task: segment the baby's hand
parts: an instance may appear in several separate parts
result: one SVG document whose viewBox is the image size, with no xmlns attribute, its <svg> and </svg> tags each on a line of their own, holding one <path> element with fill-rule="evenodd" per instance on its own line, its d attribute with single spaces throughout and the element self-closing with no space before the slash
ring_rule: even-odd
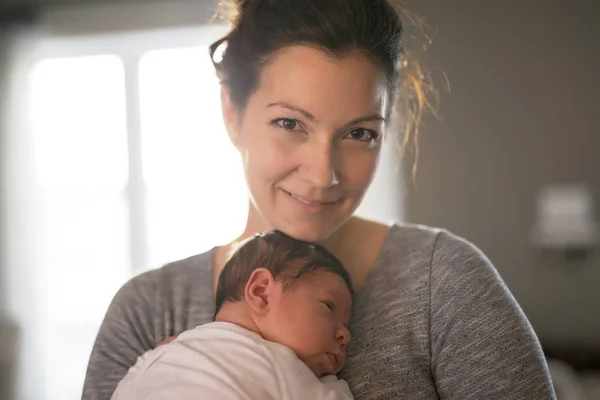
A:
<svg viewBox="0 0 600 400">
<path fill-rule="evenodd" d="M 171 336 L 166 339 L 157 346 L 157 348 L 163 345 L 167 344 L 171 342 L 177 338 L 177 336 Z"/>
<path fill-rule="evenodd" d="M 327 375 L 319 379 L 322 384 L 324 384 L 328 391 L 327 396 L 322 397 L 325 399 L 346 400 L 353 400 L 354 398 L 346 381 L 344 380 L 338 379 L 336 375 Z"/>
</svg>

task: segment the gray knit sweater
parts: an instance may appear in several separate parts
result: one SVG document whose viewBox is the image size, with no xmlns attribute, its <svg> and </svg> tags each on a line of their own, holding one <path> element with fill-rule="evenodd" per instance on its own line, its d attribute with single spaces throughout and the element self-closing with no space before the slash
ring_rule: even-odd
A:
<svg viewBox="0 0 600 400">
<path fill-rule="evenodd" d="M 473 245 L 445 231 L 413 226 L 394 226 L 390 231 L 379 256 L 363 287 L 355 296 L 350 328 L 353 336 L 348 351 L 348 362 L 339 377 L 347 380 L 357 400 L 375 399 L 526 400 L 556 399 L 539 343 L 527 319 L 488 259 Z M 83 392 L 83 400 L 109 400 L 117 384 L 140 355 L 169 337 L 210 321 L 214 312 L 212 277 L 213 250 L 137 276 L 123 286 L 112 301 L 93 348 Z"/>
</svg>

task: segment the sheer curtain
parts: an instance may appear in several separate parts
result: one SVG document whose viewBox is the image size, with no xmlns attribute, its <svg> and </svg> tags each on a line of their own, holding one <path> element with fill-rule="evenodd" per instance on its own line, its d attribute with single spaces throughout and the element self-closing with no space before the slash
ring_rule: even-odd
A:
<svg viewBox="0 0 600 400">
<path fill-rule="evenodd" d="M 0 213 L 0 315 L 16 323 L 20 332 L 19 341 L 8 345 L 15 346 L 17 355 L 16 372 L 17 380 L 12 383 L 19 399 L 42 399 L 44 390 L 39 369 L 32 367 L 39 363 L 42 344 L 36 332 L 37 323 L 40 312 L 35 299 L 40 287 L 38 282 L 35 278 L 36 272 L 35 234 L 36 200 L 32 195 L 31 153 L 27 150 L 31 147 L 28 113 L 28 75 L 32 60 L 33 50 L 38 37 L 35 25 L 26 18 L 4 21 L 0 31 Z"/>
</svg>

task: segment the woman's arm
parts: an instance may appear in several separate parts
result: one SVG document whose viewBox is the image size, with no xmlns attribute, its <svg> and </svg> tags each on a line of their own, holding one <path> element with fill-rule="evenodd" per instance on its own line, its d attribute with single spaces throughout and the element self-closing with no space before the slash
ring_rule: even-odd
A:
<svg viewBox="0 0 600 400">
<path fill-rule="evenodd" d="M 156 298 L 156 271 L 150 271 L 136 277 L 127 282 L 117 293 L 111 303 L 100 329 L 93 348 L 89 363 L 83 390 L 82 400 L 109 400 L 118 383 L 126 374 L 129 368 L 134 365 L 138 356 L 155 347 L 154 324 Z"/>
<path fill-rule="evenodd" d="M 431 263 L 431 368 L 439 398 L 445 400 L 471 399 L 502 400 L 547 400 L 556 398 L 541 347 L 535 334 L 523 312 L 493 266 L 481 251 L 471 244 L 444 231 L 438 237 Z"/>
</svg>

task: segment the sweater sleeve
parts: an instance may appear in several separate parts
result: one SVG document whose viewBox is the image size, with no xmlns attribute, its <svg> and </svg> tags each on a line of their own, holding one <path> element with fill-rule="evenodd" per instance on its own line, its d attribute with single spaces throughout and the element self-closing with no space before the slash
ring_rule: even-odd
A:
<svg viewBox="0 0 600 400">
<path fill-rule="evenodd" d="M 89 362 L 82 396 L 82 400 L 109 400 L 119 382 L 126 374 L 129 368 L 135 364 L 137 358 L 155 346 L 153 320 L 155 314 L 156 278 L 157 271 L 150 271 L 131 279 L 117 292 L 110 305 L 101 326 L 94 345 Z"/>
<path fill-rule="evenodd" d="M 446 232 L 440 232 L 431 259 L 430 306 L 431 370 L 439 397 L 443 400 L 474 399 L 501 400 L 547 400 L 556 399 L 547 366 L 538 340 L 528 320 L 493 266 L 483 253 L 470 243 Z"/>
</svg>

